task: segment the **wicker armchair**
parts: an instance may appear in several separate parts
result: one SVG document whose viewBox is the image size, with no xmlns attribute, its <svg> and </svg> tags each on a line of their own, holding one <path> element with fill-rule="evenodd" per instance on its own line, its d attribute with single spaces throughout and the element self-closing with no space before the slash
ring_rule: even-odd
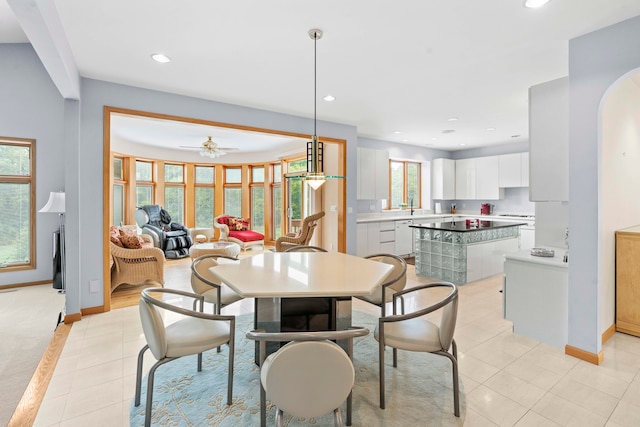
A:
<svg viewBox="0 0 640 427">
<path fill-rule="evenodd" d="M 325 211 L 320 211 L 320 212 L 310 215 L 304 218 L 301 228 L 299 233 L 289 233 L 284 236 L 279 237 L 276 241 L 276 252 L 282 252 L 294 246 L 304 245 L 308 245 L 313 235 L 315 229 L 319 220 L 325 215 Z"/>
<path fill-rule="evenodd" d="M 121 284 L 138 284 L 150 280 L 152 280 L 164 285 L 164 270 L 165 256 L 161 249 L 154 247 L 144 247 L 140 249 L 128 249 L 120 247 L 110 241 L 110 250 L 113 262 L 111 269 L 111 293 Z M 154 243 L 150 235 L 139 235 L 142 239 L 149 243 Z"/>
</svg>

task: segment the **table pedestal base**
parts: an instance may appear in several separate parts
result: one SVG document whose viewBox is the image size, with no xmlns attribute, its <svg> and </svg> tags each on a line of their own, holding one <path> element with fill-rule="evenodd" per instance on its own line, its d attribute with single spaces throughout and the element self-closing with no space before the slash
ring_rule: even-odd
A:
<svg viewBox="0 0 640 427">
<path fill-rule="evenodd" d="M 307 297 L 303 298 L 255 298 L 254 321 L 255 329 L 271 332 L 290 332 L 294 331 L 305 332 L 336 330 L 345 330 L 351 327 L 351 320 L 352 306 L 351 297 Z M 267 355 L 277 351 L 284 343 L 267 342 Z M 255 362 L 259 365 L 259 343 L 256 342 Z M 338 342 L 346 351 L 346 343 Z"/>
</svg>

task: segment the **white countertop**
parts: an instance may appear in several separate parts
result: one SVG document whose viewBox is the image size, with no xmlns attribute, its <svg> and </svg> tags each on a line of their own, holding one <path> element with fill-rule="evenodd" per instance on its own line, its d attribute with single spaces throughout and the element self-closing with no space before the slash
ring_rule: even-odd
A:
<svg viewBox="0 0 640 427">
<path fill-rule="evenodd" d="M 360 296 L 372 294 L 392 270 L 392 265 L 338 252 L 275 252 L 267 252 L 257 255 L 240 259 L 239 262 L 219 265 L 211 268 L 211 273 L 243 297 L 269 298 L 274 297 L 323 297 Z"/>
<path fill-rule="evenodd" d="M 543 247 L 546 249 L 553 249 L 555 252 L 554 257 L 540 257 L 531 255 L 530 250 L 526 250 L 517 252 L 509 252 L 505 254 L 505 259 L 532 263 L 536 264 L 553 266 L 555 267 L 568 268 L 568 263 L 563 262 L 564 255 L 567 249 L 554 247 Z"/>
<path fill-rule="evenodd" d="M 452 217 L 464 219 L 469 218 L 475 218 L 498 221 L 517 221 L 528 222 L 534 219 L 533 213 L 530 217 L 526 218 L 515 216 L 504 216 L 496 214 L 489 215 L 485 215 L 466 213 L 465 212 L 453 214 L 447 213 L 436 214 L 430 213 L 416 213 L 412 216 L 408 211 L 393 211 L 389 213 L 373 214 L 359 214 L 356 223 L 366 223 L 392 221 L 405 220 L 417 220 L 421 221 L 446 217 Z"/>
</svg>

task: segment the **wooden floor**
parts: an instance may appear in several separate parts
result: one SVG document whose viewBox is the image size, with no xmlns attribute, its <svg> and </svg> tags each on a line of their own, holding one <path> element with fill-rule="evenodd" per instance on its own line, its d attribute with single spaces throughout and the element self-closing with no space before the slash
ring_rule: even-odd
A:
<svg viewBox="0 0 640 427">
<path fill-rule="evenodd" d="M 67 324 L 61 323 L 57 327 L 53 337 L 43 356 L 14 413 L 8 424 L 8 427 L 19 427 L 32 426 L 34 422 L 42 401 L 44 397 L 56 365 L 72 326 L 72 324 Z"/>
</svg>

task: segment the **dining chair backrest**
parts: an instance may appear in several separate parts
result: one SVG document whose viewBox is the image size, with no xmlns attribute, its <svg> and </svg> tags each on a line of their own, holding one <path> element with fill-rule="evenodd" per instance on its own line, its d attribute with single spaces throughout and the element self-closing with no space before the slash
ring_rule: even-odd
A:
<svg viewBox="0 0 640 427">
<path fill-rule="evenodd" d="M 293 246 L 285 250 L 284 252 L 328 252 L 325 249 L 317 246 L 304 245 L 301 245 L 297 246 Z"/>
<path fill-rule="evenodd" d="M 139 302 L 139 309 L 141 322 L 144 335 L 150 350 L 155 358 L 159 360 L 163 359 L 166 355 L 167 351 L 167 342 L 164 323 L 161 315 L 152 298 L 149 298 L 146 293 L 142 293 Z"/>
<path fill-rule="evenodd" d="M 279 409 L 297 417 L 316 417 L 331 412 L 345 401 L 352 389 L 355 377 L 353 365 L 347 353 L 338 345 L 330 341 L 290 342 L 266 359 L 261 369 L 261 379 L 270 401 L 274 403 Z"/>
<path fill-rule="evenodd" d="M 458 297 L 457 288 L 453 287 L 451 295 L 451 301 L 442 308 L 439 330 L 440 332 L 440 340 L 443 349 L 450 349 L 454 335 L 457 317 L 458 301 Z"/>
<path fill-rule="evenodd" d="M 365 258 L 376 261 L 392 265 L 393 267 L 393 271 L 385 281 L 383 285 L 397 292 L 403 290 L 406 285 L 406 272 L 407 270 L 406 261 L 397 255 L 381 253 L 383 254 L 374 254 L 366 256 Z"/>
<path fill-rule="evenodd" d="M 209 268 L 214 267 L 219 265 L 215 258 L 210 256 L 204 256 L 193 261 L 193 268 L 201 277 L 218 284 L 220 283 L 214 279 L 209 270 Z M 201 294 L 212 289 L 211 286 L 206 283 L 194 274 L 191 274 L 191 285 L 194 292 Z"/>
</svg>

